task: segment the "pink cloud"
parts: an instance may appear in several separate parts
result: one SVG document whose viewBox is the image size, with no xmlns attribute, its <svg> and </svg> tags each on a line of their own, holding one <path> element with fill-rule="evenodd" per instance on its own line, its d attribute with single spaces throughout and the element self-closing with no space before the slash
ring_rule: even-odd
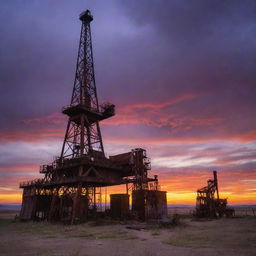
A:
<svg viewBox="0 0 256 256">
<path fill-rule="evenodd" d="M 20 122 L 22 122 L 27 125 L 32 124 L 64 124 L 66 120 L 64 119 L 66 119 L 63 114 L 55 112 L 49 115 L 41 117 L 29 119 L 25 119 Z"/>
</svg>

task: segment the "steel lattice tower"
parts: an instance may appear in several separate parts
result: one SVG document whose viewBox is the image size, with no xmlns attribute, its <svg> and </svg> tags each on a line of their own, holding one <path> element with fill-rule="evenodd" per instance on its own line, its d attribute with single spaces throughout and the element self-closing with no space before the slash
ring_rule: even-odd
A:
<svg viewBox="0 0 256 256">
<path fill-rule="evenodd" d="M 157 175 L 152 178 L 147 177 L 150 169 L 150 160 L 146 154 L 146 150 L 139 147 L 128 152 L 107 157 L 105 156 L 99 124 L 100 121 L 111 117 L 115 115 L 115 105 L 108 103 L 99 105 L 97 96 L 94 71 L 92 45 L 90 24 L 93 19 L 89 9 L 79 16 L 82 23 L 80 37 L 74 85 L 70 105 L 62 109 L 62 113 L 69 117 L 60 157 L 57 158 L 51 163 L 40 166 L 40 173 L 45 175 L 40 179 L 31 180 L 20 183 L 20 188 L 23 188 L 23 194 L 20 218 L 24 220 L 32 219 L 37 220 L 61 221 L 65 223 L 78 223 L 96 217 L 101 208 L 101 188 L 111 186 L 126 184 L 126 194 L 117 194 L 112 196 L 111 216 L 121 217 L 130 215 L 129 204 L 129 193 L 132 194 L 132 211 L 142 219 L 161 216 L 167 212 L 166 201 L 166 192 L 159 191 Z M 106 210 L 104 214 L 109 214 Z"/>
<path fill-rule="evenodd" d="M 111 116 L 114 115 L 114 105 L 106 105 L 99 107 L 96 88 L 94 71 L 91 32 L 90 23 L 93 19 L 89 9 L 80 15 L 80 19 L 82 22 L 76 69 L 73 91 L 70 105 L 63 109 L 63 113 L 68 115 L 69 119 L 60 158 L 70 158 L 79 157 L 85 154 L 88 155 L 92 154 L 94 151 L 101 152 L 104 157 L 104 151 L 100 129 L 99 125 L 99 121 Z"/>
</svg>

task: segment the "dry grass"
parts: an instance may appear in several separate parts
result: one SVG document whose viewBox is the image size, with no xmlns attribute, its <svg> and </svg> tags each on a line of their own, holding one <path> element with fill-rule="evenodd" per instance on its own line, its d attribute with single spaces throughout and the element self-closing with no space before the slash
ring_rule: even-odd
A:
<svg viewBox="0 0 256 256">
<path fill-rule="evenodd" d="M 218 247 L 225 248 L 256 248 L 256 221 L 254 225 L 250 225 L 254 222 L 249 222 L 245 219 L 240 220 L 240 225 L 236 225 L 235 219 L 223 219 L 214 221 L 201 223 L 200 226 L 189 226 L 185 228 L 179 228 L 172 232 L 170 236 L 165 242 L 172 245 L 185 247 L 204 248 L 214 248 Z"/>
<path fill-rule="evenodd" d="M 171 225 L 163 228 L 152 225 L 151 229 L 146 229 L 136 230 L 126 229 L 126 225 L 122 225 L 116 222 L 110 224 L 111 221 L 92 223 L 70 226 L 65 226 L 61 224 L 52 224 L 45 222 L 15 222 L 11 219 L 5 217 L 1 219 L 1 212 L 0 215 L 0 256 L 12 255 L 19 256 L 83 256 L 100 256 L 104 254 L 111 256 L 129 255 L 150 256 L 156 255 L 160 256 L 172 254 L 174 256 L 182 255 L 187 256 L 195 255 L 200 256 L 206 255 L 215 256 L 218 249 L 218 254 L 233 256 L 242 256 L 240 255 L 252 256 L 256 255 L 256 218 L 249 217 L 243 218 L 225 219 L 201 222 L 197 221 L 192 221 L 188 219 L 175 221 L 175 225 Z M 129 223 L 129 225 L 138 225 L 138 223 Z"/>
<path fill-rule="evenodd" d="M 158 236 L 162 233 L 161 232 L 160 230 L 153 230 L 152 232 L 151 230 L 151 235 L 154 236 Z"/>
</svg>

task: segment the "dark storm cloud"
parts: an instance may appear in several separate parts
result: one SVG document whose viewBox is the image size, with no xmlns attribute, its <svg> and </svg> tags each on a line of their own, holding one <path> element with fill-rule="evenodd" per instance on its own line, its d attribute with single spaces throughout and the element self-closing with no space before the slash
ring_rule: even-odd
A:
<svg viewBox="0 0 256 256">
<path fill-rule="evenodd" d="M 254 82 L 256 78 L 254 70 L 254 65 L 256 57 L 255 53 L 256 47 L 253 40 L 256 30 L 255 16 L 256 12 L 256 1 L 159 1 L 130 1 L 126 2 L 127 12 L 130 16 L 130 20 L 134 22 L 137 26 L 142 26 L 151 25 L 155 30 L 155 38 L 154 42 L 157 49 L 158 42 L 161 46 L 158 53 L 159 54 L 154 56 L 155 62 L 155 72 L 158 77 L 166 77 L 162 85 L 167 94 L 176 93 L 182 91 L 191 90 L 195 92 L 197 90 L 209 92 L 214 96 L 207 100 L 210 105 L 219 100 L 223 104 L 229 104 L 233 106 L 237 103 L 243 105 L 253 104 L 255 97 L 255 89 Z"/>
<path fill-rule="evenodd" d="M 256 130 L 256 122 L 254 117 L 256 113 L 256 103 L 255 99 L 256 91 L 255 83 L 256 79 L 255 67 L 256 55 L 256 45 L 254 41 L 256 30 L 256 1 L 149 1 L 128 1 L 124 4 L 130 20 L 139 29 L 150 27 L 153 29 L 145 35 L 144 42 L 147 42 L 148 48 L 143 43 L 134 48 L 138 65 L 133 66 L 138 71 L 137 80 L 134 79 L 134 84 L 139 84 L 144 91 L 137 90 L 135 85 L 131 85 L 139 99 L 158 102 L 180 95 L 190 93 L 201 93 L 203 96 L 192 102 L 187 100 L 182 104 L 173 106 L 168 110 L 163 110 L 156 119 L 152 117 L 151 122 L 165 118 L 165 123 L 170 122 L 170 127 L 181 121 L 186 125 L 196 129 L 188 129 L 182 134 L 175 134 L 175 136 L 189 137 L 193 135 L 197 136 L 216 137 L 225 137 L 229 134 L 234 136 Z M 205 129 L 193 121 L 208 120 L 220 120 Z M 161 125 L 161 120 L 157 123 Z"/>
<path fill-rule="evenodd" d="M 67 1 L 56 2 L 8 1 L 1 3 L 1 27 L 2 36 L 0 44 L 1 57 L 0 62 L 0 76 L 1 106 L 3 113 L 1 117 L 1 126 L 9 129 L 11 123 L 18 128 L 21 120 L 46 116 L 58 110 L 69 101 L 73 81 L 80 26 L 80 22 L 77 17 L 82 10 L 90 6 L 95 18 L 92 24 L 93 41 L 95 57 L 96 77 L 100 98 L 111 100 L 117 104 L 117 111 L 124 105 L 146 102 L 157 103 L 189 93 L 205 94 L 200 99 L 177 106 L 182 119 L 188 114 L 198 119 L 209 118 L 226 118 L 225 129 L 231 129 L 235 121 L 239 131 L 255 127 L 255 123 L 250 117 L 255 114 L 255 76 L 254 67 L 256 50 L 253 38 L 255 34 L 255 1 L 249 1 L 107 1 L 84 1 L 73 2 Z M 163 112 L 167 116 L 178 111 L 175 107 Z M 172 123 L 179 122 L 180 117 L 172 117 Z"/>
<path fill-rule="evenodd" d="M 177 39 L 180 43 L 185 42 L 189 43 L 197 41 L 197 44 L 201 40 L 211 36 L 217 29 L 222 30 L 228 27 L 234 31 L 235 31 L 237 27 L 255 23 L 256 5 L 255 1 L 251 0 L 240 1 L 234 0 L 217 0 L 213 1 L 209 0 L 196 0 L 192 1 L 186 0 L 173 0 L 169 1 L 161 0 L 154 1 L 140 0 L 142 1 L 131 0 L 123 3 L 127 8 L 127 12 L 133 21 L 140 25 L 150 24 L 156 27 L 159 35 Z"/>
<path fill-rule="evenodd" d="M 90 1 L 77 1 L 75 5 L 69 1 L 16 1 L 1 1 L 0 6 L 0 29 L 1 33 L 0 48 L 0 82 L 1 112 L 0 123 L 2 129 L 9 130 L 11 126 L 16 128 L 20 126 L 20 120 L 39 117 L 59 111 L 63 105 L 67 105 L 70 100 L 73 83 L 81 23 L 78 18 L 80 12 L 92 5 Z M 104 10 L 106 6 L 113 11 L 112 4 L 102 3 L 98 1 L 94 1 L 92 9 L 98 8 L 96 22 L 98 30 L 92 34 L 99 34 L 99 41 L 93 46 L 102 45 L 102 37 L 106 35 L 104 24 L 107 14 Z M 97 59 L 97 53 L 94 58 Z"/>
</svg>

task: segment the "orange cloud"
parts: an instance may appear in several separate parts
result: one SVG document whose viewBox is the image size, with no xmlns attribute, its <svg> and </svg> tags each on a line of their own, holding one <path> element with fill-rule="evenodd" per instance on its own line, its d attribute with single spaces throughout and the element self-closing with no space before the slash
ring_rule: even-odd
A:
<svg viewBox="0 0 256 256">
<path fill-rule="evenodd" d="M 46 116 L 35 118 L 29 119 L 25 119 L 20 122 L 22 122 L 26 124 L 31 124 L 35 123 L 44 124 L 48 123 L 55 124 L 60 124 L 65 123 L 65 119 L 66 119 L 64 115 L 60 113 L 53 113 L 51 114 Z"/>
<path fill-rule="evenodd" d="M 203 94 L 199 94 L 191 93 L 189 94 L 185 94 L 169 100 L 162 103 L 157 103 L 159 104 L 153 103 L 148 103 L 134 104 L 123 107 L 122 110 L 125 112 L 134 112 L 134 110 L 139 109 L 147 109 L 156 110 L 161 109 L 165 107 L 180 103 L 186 100 L 193 99 L 200 97 Z"/>
<path fill-rule="evenodd" d="M 32 129 L 13 131 L 1 132 L 0 137 L 0 142 L 4 143 L 16 141 L 24 141 L 33 142 L 42 140 L 48 138 L 59 138 L 64 136 L 64 129 L 51 128 L 47 128 L 41 127 L 42 128 L 38 128 L 31 130 Z"/>
<path fill-rule="evenodd" d="M 22 171 L 37 170 L 39 167 L 35 165 L 17 165 L 19 164 L 15 165 L 3 167 L 0 166 L 0 171 L 18 171 L 16 170 Z"/>
<path fill-rule="evenodd" d="M 238 136 L 236 136 L 236 139 L 241 141 L 244 142 L 256 141 L 256 130 L 251 130 L 251 131 L 244 133 Z"/>
<path fill-rule="evenodd" d="M 174 127 L 178 127 L 178 123 L 172 120 L 178 119 L 177 118 L 176 114 L 169 114 L 169 118 L 166 118 L 166 113 L 164 112 L 164 108 L 180 103 L 184 101 L 197 98 L 201 96 L 201 94 L 196 94 L 190 93 L 192 94 L 185 94 L 169 100 L 162 103 L 147 103 L 133 104 L 125 106 L 119 108 L 116 116 L 103 122 L 104 125 L 119 125 L 128 124 L 132 125 L 141 124 L 145 124 L 151 126 L 160 127 L 164 125 L 170 125 Z M 199 125 L 209 124 L 209 120 L 205 119 L 198 119 L 193 123 Z M 217 120 L 213 120 L 210 124 L 215 123 Z M 184 123 L 184 117 L 182 121 Z M 181 118 L 183 117 L 178 117 Z"/>
</svg>

